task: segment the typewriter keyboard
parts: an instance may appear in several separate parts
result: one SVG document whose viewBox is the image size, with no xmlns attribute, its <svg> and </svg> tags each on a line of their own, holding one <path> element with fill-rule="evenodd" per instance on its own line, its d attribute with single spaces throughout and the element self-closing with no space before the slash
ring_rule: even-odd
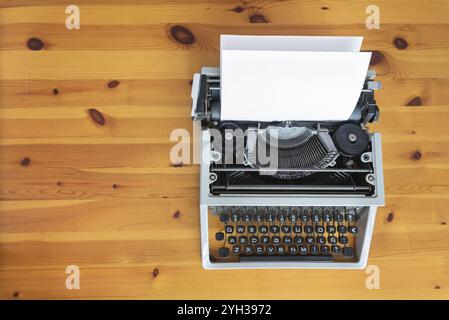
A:
<svg viewBox="0 0 449 320">
<path fill-rule="evenodd" d="M 259 261 L 354 261 L 355 255 L 355 239 L 359 231 L 358 223 L 362 212 L 359 208 L 349 207 L 213 207 L 210 219 L 210 246 L 212 259 L 222 262 Z"/>
</svg>

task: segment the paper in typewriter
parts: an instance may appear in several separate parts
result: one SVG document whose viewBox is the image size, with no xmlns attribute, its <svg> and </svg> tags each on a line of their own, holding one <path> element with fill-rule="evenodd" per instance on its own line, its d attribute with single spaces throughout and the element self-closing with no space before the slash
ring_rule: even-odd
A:
<svg viewBox="0 0 449 320">
<path fill-rule="evenodd" d="M 347 120 L 355 108 L 363 86 L 371 56 L 370 52 L 360 52 L 361 37 L 321 37 L 223 36 L 221 51 L 221 120 L 270 121 L 299 120 L 308 121 L 330 121 Z"/>
</svg>

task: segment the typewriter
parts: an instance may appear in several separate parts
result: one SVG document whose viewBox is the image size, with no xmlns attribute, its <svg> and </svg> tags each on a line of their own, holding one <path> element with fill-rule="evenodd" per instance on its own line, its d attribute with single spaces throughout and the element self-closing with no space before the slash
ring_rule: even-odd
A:
<svg viewBox="0 0 449 320">
<path fill-rule="evenodd" d="M 220 69 L 206 67 L 193 76 L 192 97 L 192 117 L 201 133 L 200 203 L 201 247 L 202 262 L 204 269 L 266 268 L 364 268 L 367 262 L 377 207 L 384 204 L 381 139 L 380 133 L 368 133 L 367 124 L 376 121 L 380 115 L 374 96 L 374 91 L 380 88 L 380 83 L 374 80 L 375 72 L 369 69 L 356 107 L 348 120 L 331 122 L 295 121 L 262 122 L 244 121 L 223 121 L 220 117 Z M 277 154 L 277 166 L 273 169 L 253 156 L 256 146 L 274 147 Z M 231 152 L 226 152 L 226 146 L 230 146 Z"/>
</svg>

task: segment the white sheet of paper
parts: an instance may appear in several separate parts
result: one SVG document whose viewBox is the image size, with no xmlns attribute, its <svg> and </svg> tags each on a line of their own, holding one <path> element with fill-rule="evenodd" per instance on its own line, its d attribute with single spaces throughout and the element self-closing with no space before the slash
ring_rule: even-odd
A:
<svg viewBox="0 0 449 320">
<path fill-rule="evenodd" d="M 363 41 L 363 37 L 320 36 L 262 36 L 240 35 L 221 35 L 220 40 L 220 50 L 261 50 L 284 51 L 319 51 L 342 52 L 359 52 Z"/>
<path fill-rule="evenodd" d="M 371 52 L 334 52 L 292 51 L 244 50 L 221 50 L 221 120 L 271 121 L 297 120 L 312 121 L 330 121 L 347 120 L 353 111 L 361 92 L 371 56 Z"/>
</svg>

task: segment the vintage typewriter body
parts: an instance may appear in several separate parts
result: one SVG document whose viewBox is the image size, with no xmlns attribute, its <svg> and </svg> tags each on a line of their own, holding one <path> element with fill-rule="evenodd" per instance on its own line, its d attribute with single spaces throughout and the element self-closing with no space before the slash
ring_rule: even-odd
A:
<svg viewBox="0 0 449 320">
<path fill-rule="evenodd" d="M 201 131 L 200 209 L 201 223 L 201 250 L 203 267 L 207 269 L 242 268 L 364 268 L 367 262 L 377 207 L 384 204 L 384 190 L 382 168 L 381 136 L 377 133 L 369 133 L 366 124 L 378 120 L 379 111 L 373 96 L 380 83 L 374 81 L 375 74 L 369 70 L 357 105 L 348 121 L 336 122 L 310 122 L 289 121 L 268 123 L 232 121 L 220 121 L 220 73 L 218 68 L 203 68 L 200 73 L 194 75 L 192 94 L 192 117 Z M 252 151 L 257 144 L 277 147 L 277 170 L 269 167 L 254 157 Z M 245 133 L 243 139 L 229 133 L 237 130 Z M 216 140 L 212 131 L 222 133 L 223 141 Z M 233 153 L 225 153 L 226 143 L 232 146 Z"/>
</svg>

